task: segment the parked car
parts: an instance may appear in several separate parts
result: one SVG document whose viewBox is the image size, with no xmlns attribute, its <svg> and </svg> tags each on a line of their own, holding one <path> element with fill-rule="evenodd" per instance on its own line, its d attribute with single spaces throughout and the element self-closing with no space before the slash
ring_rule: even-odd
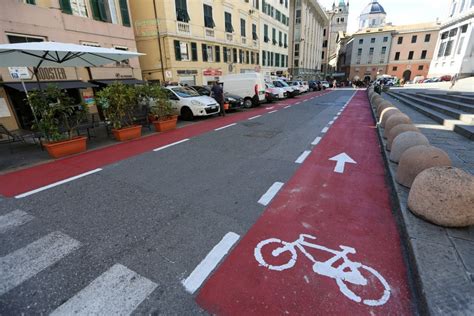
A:
<svg viewBox="0 0 474 316">
<path fill-rule="evenodd" d="M 300 81 L 300 82 L 305 90 L 305 92 L 309 92 L 309 83 L 306 81 Z"/>
<path fill-rule="evenodd" d="M 329 82 L 325 81 L 321 81 L 321 86 L 322 84 L 323 89 L 326 89 L 330 87 L 330 86 Z"/>
<path fill-rule="evenodd" d="M 321 82 L 319 81 L 312 80 L 308 81 L 309 90 L 312 91 L 318 91 L 322 90 Z"/>
<path fill-rule="evenodd" d="M 198 92 L 191 88 L 179 86 L 167 86 L 168 96 L 176 113 L 181 116 L 182 119 L 187 120 L 193 120 L 195 116 L 208 116 L 220 113 L 219 106 L 215 100 L 208 96 L 201 96 Z"/>
<path fill-rule="evenodd" d="M 287 83 L 291 86 L 297 87 L 296 88 L 301 92 L 299 93 L 303 93 L 307 91 L 305 87 L 304 86 L 301 81 L 291 81 Z"/>
<path fill-rule="evenodd" d="M 297 87 L 288 85 L 288 83 L 283 80 L 274 80 L 273 83 L 275 87 L 277 87 L 282 88 L 286 90 L 288 94 L 288 97 L 294 97 L 300 94 L 299 90 Z"/>
<path fill-rule="evenodd" d="M 452 78 L 451 75 L 444 75 L 439 78 L 441 82 L 451 81 Z"/>
<path fill-rule="evenodd" d="M 271 92 L 271 93 L 276 95 L 278 99 L 283 99 L 287 97 L 288 93 L 285 89 L 281 87 L 277 87 L 271 83 L 266 82 L 266 91 Z"/>
<path fill-rule="evenodd" d="M 231 74 L 223 76 L 220 81 L 224 84 L 224 90 L 232 94 L 238 95 L 244 99 L 244 107 L 249 108 L 253 106 L 256 106 L 265 101 L 265 82 L 262 74 L 258 73 L 243 73 L 241 74 Z"/>
<path fill-rule="evenodd" d="M 239 96 L 224 91 L 224 103 L 230 104 L 229 105 L 229 110 L 233 110 L 241 108 L 245 105 L 244 104 L 243 98 Z M 212 87 L 208 86 L 192 86 L 193 89 L 197 91 L 200 95 L 206 96 L 210 96 Z"/>
</svg>

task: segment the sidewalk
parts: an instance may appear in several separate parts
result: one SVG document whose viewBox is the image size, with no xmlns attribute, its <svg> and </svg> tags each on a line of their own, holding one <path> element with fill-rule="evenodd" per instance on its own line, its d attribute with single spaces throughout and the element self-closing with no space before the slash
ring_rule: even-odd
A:
<svg viewBox="0 0 474 316">
<path fill-rule="evenodd" d="M 385 149 L 385 141 L 382 137 L 383 129 L 378 128 L 379 138 L 394 190 L 395 211 L 400 214 L 400 222 L 410 253 L 411 268 L 415 270 L 418 277 L 417 282 L 418 289 L 422 300 L 422 314 L 441 315 L 474 315 L 474 227 L 459 229 L 445 228 L 431 224 L 413 215 L 407 208 L 408 189 L 398 184 L 394 179 L 398 165 L 389 161 L 388 154 Z M 451 159 L 454 166 L 474 174 L 474 142 L 451 131 L 440 125 L 418 112 L 413 110 L 387 95 L 383 94 L 385 98 L 411 118 L 413 122 L 428 139 L 432 145 L 440 148 L 447 152 Z"/>
</svg>

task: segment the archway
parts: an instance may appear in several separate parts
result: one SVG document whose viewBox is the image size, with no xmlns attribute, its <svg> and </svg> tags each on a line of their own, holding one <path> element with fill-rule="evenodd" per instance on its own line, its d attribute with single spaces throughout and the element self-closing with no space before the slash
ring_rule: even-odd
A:
<svg viewBox="0 0 474 316">
<path fill-rule="evenodd" d="M 409 81 L 411 78 L 411 70 L 405 70 L 403 73 L 403 78 L 405 82 Z"/>
</svg>

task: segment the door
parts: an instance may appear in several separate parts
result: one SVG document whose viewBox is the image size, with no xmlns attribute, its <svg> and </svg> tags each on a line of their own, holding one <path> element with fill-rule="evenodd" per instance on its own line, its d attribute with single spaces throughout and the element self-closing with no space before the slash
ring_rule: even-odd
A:
<svg viewBox="0 0 474 316">
<path fill-rule="evenodd" d="M 403 78 L 405 82 L 409 81 L 411 78 L 411 70 L 405 70 L 403 74 Z"/>
</svg>

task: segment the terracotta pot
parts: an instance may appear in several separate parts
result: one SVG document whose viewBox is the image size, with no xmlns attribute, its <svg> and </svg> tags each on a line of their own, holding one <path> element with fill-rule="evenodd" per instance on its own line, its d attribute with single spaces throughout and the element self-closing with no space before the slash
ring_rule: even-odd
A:
<svg viewBox="0 0 474 316">
<path fill-rule="evenodd" d="M 119 129 L 112 129 L 113 134 L 116 140 L 120 141 L 124 141 L 133 139 L 138 138 L 141 136 L 142 125 L 134 125 L 136 126 L 132 126 Z"/>
<path fill-rule="evenodd" d="M 156 131 L 158 132 L 162 132 L 175 129 L 177 124 L 177 120 L 178 116 L 171 116 L 170 118 L 158 120 L 153 121 L 154 126 Z"/>
<path fill-rule="evenodd" d="M 55 158 L 59 158 L 70 155 L 86 151 L 86 144 L 87 138 L 83 136 L 79 136 L 72 139 L 63 141 L 48 143 L 44 144 L 44 146 L 51 157 Z"/>
</svg>

